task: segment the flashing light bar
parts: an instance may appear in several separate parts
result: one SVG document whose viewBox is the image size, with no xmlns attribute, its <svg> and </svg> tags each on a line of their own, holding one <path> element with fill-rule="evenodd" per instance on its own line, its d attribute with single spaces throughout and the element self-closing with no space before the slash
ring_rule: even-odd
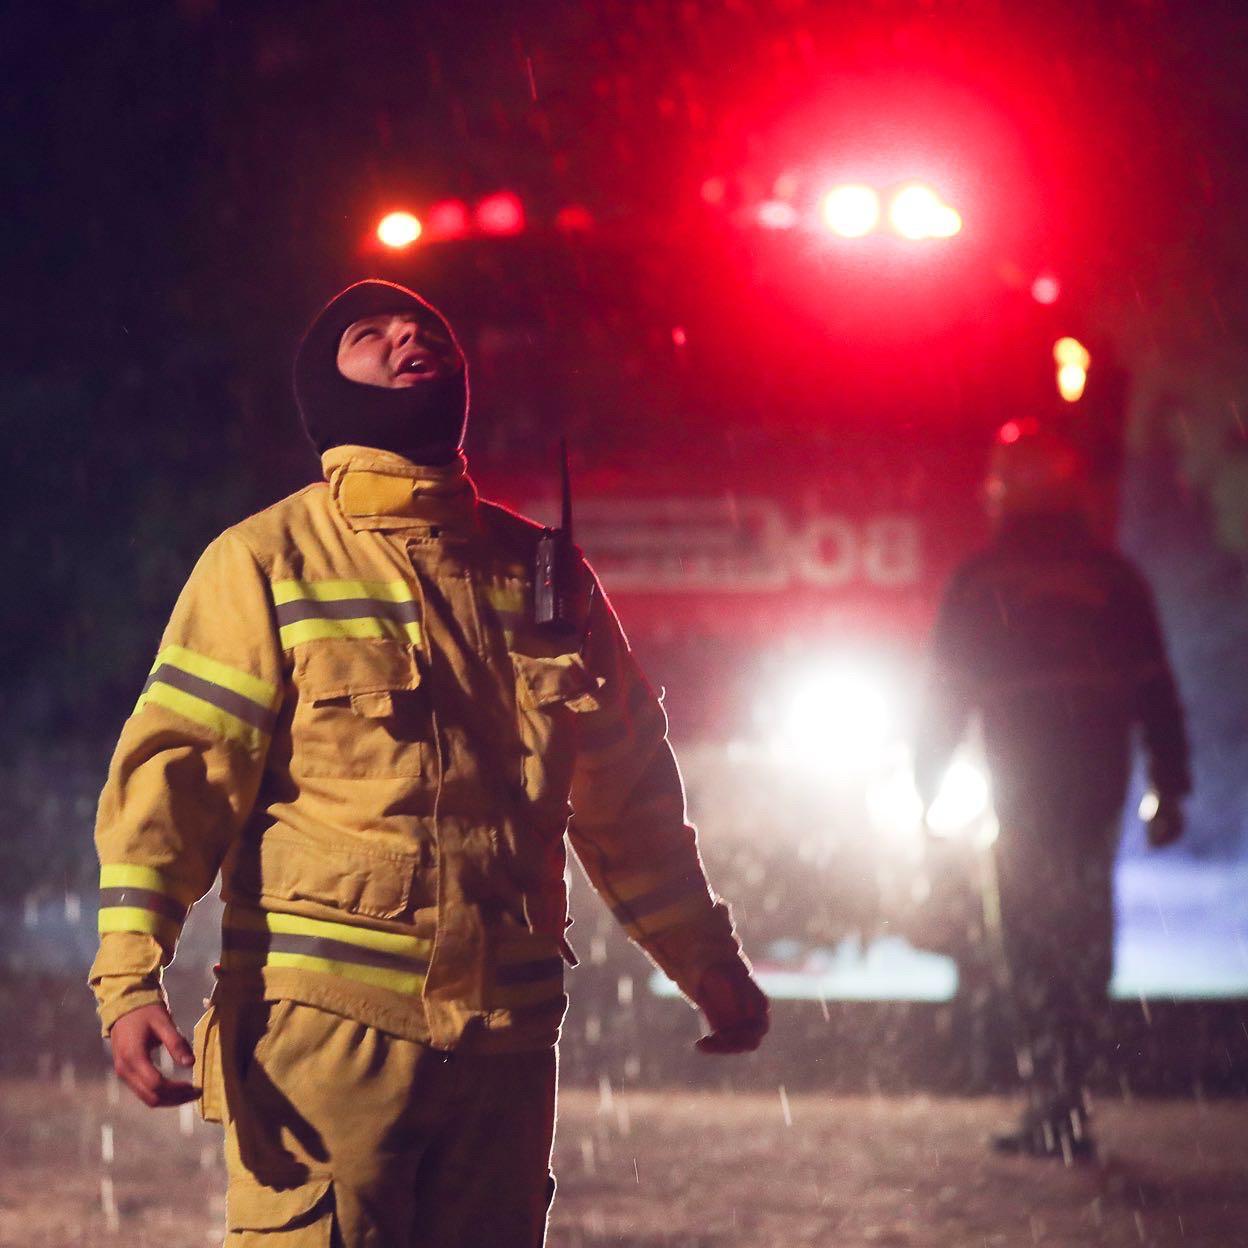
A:
<svg viewBox="0 0 1248 1248">
<path fill-rule="evenodd" d="M 432 243 L 463 239 L 474 235 L 505 236 L 520 234 L 528 228 L 529 223 L 522 198 L 510 190 L 501 190 L 481 198 L 471 207 L 462 199 L 443 199 L 430 204 L 421 219 L 406 211 L 393 211 L 381 218 L 374 230 L 376 239 L 387 248 L 402 250 L 421 240 Z M 560 233 L 571 234 L 589 231 L 595 227 L 595 218 L 587 207 L 579 203 L 569 203 L 558 209 L 550 223 Z"/>
<path fill-rule="evenodd" d="M 879 231 L 884 222 L 893 234 L 910 241 L 951 238 L 962 230 L 962 216 L 930 187 L 916 181 L 892 191 L 885 213 L 882 193 L 866 184 L 841 184 L 825 192 L 817 202 L 813 224 L 845 239 L 858 239 Z M 499 190 L 480 199 L 471 207 L 461 199 L 442 199 L 429 206 L 422 220 L 406 210 L 387 213 L 376 226 L 375 237 L 387 248 L 403 250 L 419 240 L 438 242 L 465 238 L 474 235 L 508 236 L 523 233 L 529 225 L 523 200 L 512 190 Z M 775 194 L 748 210 L 750 222 L 767 230 L 793 230 L 811 222 L 792 201 L 794 178 L 778 178 Z M 562 233 L 576 233 L 594 228 L 594 216 L 581 204 L 568 204 L 557 210 L 552 225 Z M 723 178 L 709 178 L 702 184 L 702 197 L 708 204 L 723 204 L 727 186 Z M 1041 292 L 1036 297 L 1049 302 Z"/>
</svg>

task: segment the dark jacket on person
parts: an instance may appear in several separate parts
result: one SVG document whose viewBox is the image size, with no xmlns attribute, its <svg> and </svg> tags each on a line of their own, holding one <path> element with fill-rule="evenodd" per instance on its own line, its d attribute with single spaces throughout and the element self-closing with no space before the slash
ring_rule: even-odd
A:
<svg viewBox="0 0 1248 1248">
<path fill-rule="evenodd" d="M 1083 519 L 1076 512 L 1014 516 L 1004 524 L 993 542 L 957 569 L 946 590 L 931 641 L 928 686 L 916 744 L 916 778 L 923 798 L 932 800 L 945 767 L 975 712 L 980 716 L 997 809 L 1003 821 L 1037 807 L 1050 809 L 1055 796 L 1075 816 L 1111 821 L 1121 810 L 1127 788 L 1133 728 L 1141 728 L 1153 788 L 1166 795 L 1181 796 L 1190 789 L 1188 749 L 1183 716 L 1149 587 L 1129 559 L 1097 543 Z"/>
</svg>

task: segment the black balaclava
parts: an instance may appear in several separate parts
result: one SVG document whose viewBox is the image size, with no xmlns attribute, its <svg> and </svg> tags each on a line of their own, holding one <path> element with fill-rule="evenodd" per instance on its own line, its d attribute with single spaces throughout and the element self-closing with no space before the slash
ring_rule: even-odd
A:
<svg viewBox="0 0 1248 1248">
<path fill-rule="evenodd" d="M 295 396 L 306 432 L 320 454 L 332 446 L 352 444 L 392 451 L 422 465 L 440 465 L 452 461 L 462 445 L 467 422 L 468 394 L 466 363 L 449 324 L 438 311 L 406 287 L 377 279 L 367 279 L 346 288 L 329 302 L 308 328 L 296 353 L 293 374 Z M 341 336 L 352 323 L 366 317 L 412 310 L 423 324 L 439 327 L 458 351 L 461 366 L 452 374 L 402 388 L 391 389 L 353 382 L 338 372 L 337 355 Z"/>
</svg>

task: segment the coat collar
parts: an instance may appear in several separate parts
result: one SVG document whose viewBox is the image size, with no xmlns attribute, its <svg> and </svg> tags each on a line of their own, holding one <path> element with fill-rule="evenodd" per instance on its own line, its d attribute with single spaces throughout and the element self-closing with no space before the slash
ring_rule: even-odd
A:
<svg viewBox="0 0 1248 1248">
<path fill-rule="evenodd" d="M 477 493 L 462 452 L 447 466 L 420 466 L 393 452 L 353 445 L 331 447 L 322 456 L 322 467 L 336 505 L 352 529 L 437 529 L 449 536 L 469 537 L 475 527 Z"/>
</svg>

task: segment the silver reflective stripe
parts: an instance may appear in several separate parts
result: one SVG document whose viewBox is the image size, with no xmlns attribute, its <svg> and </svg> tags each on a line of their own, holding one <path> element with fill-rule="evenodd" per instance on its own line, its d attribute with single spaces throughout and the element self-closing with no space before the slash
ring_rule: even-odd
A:
<svg viewBox="0 0 1248 1248">
<path fill-rule="evenodd" d="M 226 927 L 223 933 L 223 947 L 232 951 L 254 952 L 263 955 L 270 952 L 298 954 L 398 971 L 423 974 L 428 970 L 428 961 L 388 952 L 330 938 L 287 933 L 251 931 Z"/>
<path fill-rule="evenodd" d="M 154 683 L 161 683 L 206 701 L 265 733 L 270 733 L 276 718 L 276 712 L 235 691 L 186 671 L 170 663 L 162 663 L 152 672 L 144 686 L 143 693 L 147 692 Z"/>
<path fill-rule="evenodd" d="M 176 899 L 154 891 L 132 887 L 114 887 L 99 889 L 99 908 L 124 906 L 148 910 L 169 918 L 179 923 L 185 918 L 186 910 Z"/>
<path fill-rule="evenodd" d="M 686 898 L 706 893 L 702 880 L 686 877 L 672 880 L 627 901 L 617 903 L 612 909 L 613 913 L 624 922 L 635 921 L 657 912 Z"/>
<path fill-rule="evenodd" d="M 279 627 L 307 619 L 343 619 L 384 618 L 399 623 L 418 623 L 420 618 L 419 604 L 414 601 L 391 602 L 372 598 L 321 600 L 307 598 L 293 600 L 276 606 L 275 611 Z"/>
</svg>

